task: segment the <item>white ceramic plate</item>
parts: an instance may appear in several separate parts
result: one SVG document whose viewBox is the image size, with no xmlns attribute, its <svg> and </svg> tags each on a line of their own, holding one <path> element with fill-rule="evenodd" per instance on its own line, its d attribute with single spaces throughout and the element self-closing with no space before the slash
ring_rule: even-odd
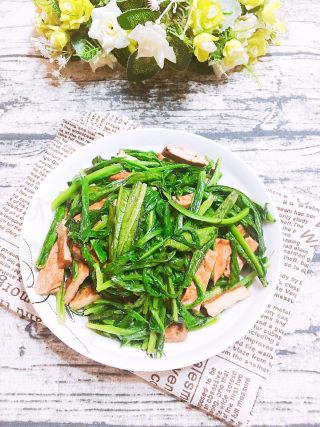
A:
<svg viewBox="0 0 320 427">
<path fill-rule="evenodd" d="M 279 276 L 282 259 L 282 243 L 280 221 L 277 212 L 268 192 L 263 184 L 253 171 L 236 156 L 209 139 L 189 133 L 165 129 L 140 129 L 116 134 L 97 140 L 86 146 L 81 148 L 61 163 L 44 181 L 36 193 L 26 213 L 21 235 L 20 254 L 20 264 L 23 281 L 31 301 L 38 314 L 50 330 L 67 345 L 83 355 L 101 363 L 114 367 L 138 371 L 168 370 L 187 366 L 213 356 L 222 351 L 242 337 L 255 322 L 264 310 L 273 295 Z M 217 323 L 207 328 L 189 333 L 186 342 L 165 345 L 163 358 L 151 359 L 141 350 L 128 347 L 120 347 L 116 341 L 100 336 L 86 327 L 86 318 L 77 316 L 67 318 L 66 325 L 58 325 L 55 307 L 55 297 L 51 296 L 46 300 L 35 292 L 33 285 L 38 273 L 34 266 L 34 261 L 37 257 L 53 216 L 50 206 L 52 200 L 80 170 L 90 165 L 91 159 L 98 155 L 108 159 L 117 153 L 120 148 L 130 148 L 160 151 L 166 144 L 182 146 L 191 151 L 210 156 L 213 160 L 220 156 L 223 160 L 223 177 L 221 182 L 241 190 L 261 204 L 267 203 L 277 222 L 264 227 L 267 250 L 267 254 L 272 261 L 268 273 L 269 286 L 263 289 L 257 280 L 252 287 L 252 296 L 222 313 Z"/>
</svg>

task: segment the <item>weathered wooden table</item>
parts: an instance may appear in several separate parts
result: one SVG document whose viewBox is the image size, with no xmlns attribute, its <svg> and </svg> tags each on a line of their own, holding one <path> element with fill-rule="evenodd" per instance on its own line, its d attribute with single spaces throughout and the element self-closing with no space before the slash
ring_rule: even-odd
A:
<svg viewBox="0 0 320 427">
<path fill-rule="evenodd" d="M 183 74 L 171 80 L 162 75 L 154 81 L 135 87 L 130 85 L 122 72 L 99 71 L 93 76 L 86 66 L 70 65 L 63 81 L 54 81 L 48 73 L 48 65 L 31 49 L 30 37 L 32 33 L 33 6 L 30 0 L 1 1 L 0 125 L 0 201 L 1 205 L 28 173 L 39 155 L 51 141 L 61 120 L 86 110 L 117 111 L 139 121 L 145 126 L 162 126 L 192 131 L 209 137 L 240 155 L 271 187 L 319 199 L 320 138 L 320 3 L 313 0 L 293 0 L 286 2 L 289 37 L 256 67 L 261 86 L 246 73 L 232 76 L 228 84 L 216 85 L 210 78 L 198 78 L 190 81 Z M 220 423 L 156 390 L 129 373 L 101 366 L 77 354 L 58 341 L 45 327 L 27 323 L 1 308 L 0 426 L 80 426 L 84 425 L 127 426 L 214 426 Z M 256 406 L 253 419 L 255 425 L 320 426 L 320 292 L 319 283 L 320 259 L 318 252 L 311 265 L 309 276 L 298 298 L 286 335 L 281 343 L 273 370 Z"/>
</svg>

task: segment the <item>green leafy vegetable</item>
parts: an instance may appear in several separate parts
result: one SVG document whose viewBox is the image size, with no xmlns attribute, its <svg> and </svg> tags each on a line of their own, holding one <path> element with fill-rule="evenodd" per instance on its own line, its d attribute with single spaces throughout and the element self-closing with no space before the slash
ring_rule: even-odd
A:
<svg viewBox="0 0 320 427">
<path fill-rule="evenodd" d="M 221 162 L 208 159 L 208 163 L 204 168 L 159 158 L 156 152 L 131 149 L 125 149 L 120 154 L 109 159 L 97 156 L 89 167 L 79 173 L 53 202 L 56 212 L 37 262 L 38 269 L 45 267 L 48 255 L 57 239 L 57 226 L 64 218 L 67 229 L 67 242 L 72 254 L 72 261 L 65 269 L 65 277 L 80 280 L 84 270 L 88 272 L 80 288 L 86 298 L 82 310 L 75 312 L 88 317 L 88 327 L 105 337 L 115 339 L 122 345 L 130 345 L 146 351 L 150 357 L 162 357 L 167 328 L 181 323 L 189 331 L 212 325 L 217 320 L 208 316 L 203 303 L 237 286 L 250 286 L 257 276 L 263 285 L 267 284 L 266 271 L 267 263 L 262 224 L 273 219 L 266 206 L 260 206 L 239 190 L 219 184 L 221 173 Z M 221 276 L 215 280 L 215 272 L 207 254 L 223 257 L 215 239 L 225 239 L 232 252 L 227 255 L 227 266 Z M 56 296 L 57 311 L 60 323 L 64 321 L 66 310 L 64 302 L 64 294 L 67 283 L 63 282 Z M 182 207 L 179 196 L 193 194 L 190 207 Z M 248 244 L 247 235 L 258 242 L 259 248 L 254 252 Z M 123 170 L 129 172 L 125 178 L 114 181 L 113 175 Z M 183 304 L 185 294 L 193 297 Z M 241 270 L 245 262 L 246 268 Z"/>
<path fill-rule="evenodd" d="M 56 308 L 58 320 L 59 325 L 60 324 L 64 324 L 66 316 L 66 309 L 64 301 L 65 287 L 65 286 L 64 279 L 60 286 L 56 296 Z"/>
<path fill-rule="evenodd" d="M 57 239 L 57 227 L 64 217 L 65 213 L 65 206 L 60 206 L 56 209 L 53 220 L 49 229 L 37 260 L 35 264 L 38 269 L 40 269 L 44 267 L 50 252 L 53 246 Z"/>
<path fill-rule="evenodd" d="M 87 179 L 89 184 L 101 180 L 110 176 L 116 174 L 122 170 L 122 166 L 118 164 L 108 166 L 91 173 L 91 174 L 87 175 Z M 73 196 L 81 186 L 81 181 L 77 176 L 68 188 L 62 192 L 56 197 L 52 203 L 52 208 L 55 209 Z"/>
</svg>

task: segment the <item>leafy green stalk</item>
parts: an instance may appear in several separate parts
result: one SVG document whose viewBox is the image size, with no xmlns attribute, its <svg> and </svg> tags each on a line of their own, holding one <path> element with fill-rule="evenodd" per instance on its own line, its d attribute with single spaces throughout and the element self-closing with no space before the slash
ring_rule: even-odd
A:
<svg viewBox="0 0 320 427">
<path fill-rule="evenodd" d="M 107 226 L 108 222 L 108 216 L 106 215 L 102 215 L 101 219 L 92 227 L 93 232 L 94 231 L 99 231 L 103 229 Z"/>
<path fill-rule="evenodd" d="M 87 242 L 89 238 L 91 229 L 91 224 L 89 212 L 89 183 L 87 178 L 83 176 L 80 178 L 81 186 L 81 197 L 82 209 L 81 213 L 80 232 L 80 238 L 83 242 Z"/>
<path fill-rule="evenodd" d="M 166 238 L 172 235 L 172 225 L 170 213 L 170 207 L 168 203 L 165 203 L 164 214 L 164 226 L 163 233 Z"/>
<path fill-rule="evenodd" d="M 257 275 L 255 271 L 253 271 L 249 273 L 239 281 L 231 286 L 231 287 L 227 289 L 223 289 L 222 287 L 216 286 L 213 289 L 206 292 L 205 295 L 203 302 L 204 303 L 218 296 L 227 291 L 229 291 L 241 286 L 249 287 L 253 282 Z"/>
<path fill-rule="evenodd" d="M 166 238 L 156 244 L 144 253 L 139 259 L 140 260 L 147 258 L 149 256 L 155 252 L 164 245 L 168 238 Z"/>
<path fill-rule="evenodd" d="M 67 189 L 62 192 L 53 200 L 52 205 L 52 209 L 55 209 L 69 199 L 78 191 L 81 186 L 81 182 L 79 178 L 75 178 Z M 122 170 L 122 166 L 118 164 L 107 166 L 106 167 L 98 170 L 86 176 L 89 184 L 100 180 L 106 178 L 119 172 Z"/>
<path fill-rule="evenodd" d="M 96 264 L 95 262 L 94 267 L 96 279 L 96 288 L 99 293 L 103 283 L 103 275 L 101 271 L 100 266 L 97 262 Z"/>
<path fill-rule="evenodd" d="M 233 236 L 228 236 L 231 245 L 232 251 L 230 262 L 230 271 L 229 282 L 232 284 L 237 283 L 240 279 L 240 271 L 238 257 L 237 246 L 235 241 L 234 240 Z"/>
<path fill-rule="evenodd" d="M 249 214 L 249 208 L 245 208 L 236 215 L 232 217 L 222 219 L 214 217 L 203 216 L 195 214 L 186 209 L 172 199 L 168 193 L 163 192 L 172 207 L 185 216 L 191 219 L 217 225 L 229 225 L 234 224 L 239 222 Z"/>
<path fill-rule="evenodd" d="M 131 335 L 139 331 L 139 328 L 134 328 L 130 329 L 126 328 L 122 328 L 111 325 L 99 324 L 88 322 L 87 325 L 90 329 L 98 330 L 99 331 L 106 332 L 109 334 L 122 336 L 126 336 Z"/>
<path fill-rule="evenodd" d="M 183 227 L 183 223 L 184 219 L 182 214 L 180 212 L 177 216 L 175 227 L 175 233 L 182 229 Z"/>
<path fill-rule="evenodd" d="M 210 180 L 207 185 L 208 187 L 209 188 L 217 184 L 217 183 L 221 177 L 221 165 L 222 163 L 221 158 L 218 158 L 216 162 L 215 169 L 213 174 Z"/>
<path fill-rule="evenodd" d="M 111 195 L 113 196 L 117 195 L 115 194 L 123 185 L 124 187 L 124 181 L 120 180 L 119 180 L 103 186 L 100 188 L 96 188 L 99 186 L 90 187 L 90 191 L 89 195 L 90 199 L 91 202 L 95 202 L 99 201 L 107 196 Z"/>
<path fill-rule="evenodd" d="M 58 323 L 62 325 L 65 323 L 66 313 L 65 303 L 64 300 L 65 289 L 65 285 L 64 278 L 63 280 L 56 295 L 56 308 L 58 319 Z"/>
<path fill-rule="evenodd" d="M 100 240 L 92 239 L 90 242 L 95 253 L 100 263 L 105 263 L 107 259 L 107 253 L 103 245 Z"/>
<path fill-rule="evenodd" d="M 216 323 L 217 319 L 215 318 L 211 318 L 209 319 L 201 314 L 191 314 L 188 309 L 187 309 L 182 305 L 180 308 L 180 314 L 188 330 L 191 331 L 203 328 L 211 325 L 215 323 Z"/>
<path fill-rule="evenodd" d="M 54 217 L 48 232 L 46 236 L 39 255 L 37 260 L 35 264 L 38 269 L 40 269 L 44 267 L 50 252 L 57 239 L 57 228 L 58 224 L 62 221 L 65 215 L 65 206 L 59 206 L 55 212 Z"/>
<path fill-rule="evenodd" d="M 158 228 L 153 231 L 149 232 L 139 239 L 136 243 L 137 246 L 139 247 L 143 247 L 147 242 L 155 237 L 160 236 L 158 235 L 162 234 L 162 229 Z"/>
<path fill-rule="evenodd" d="M 171 301 L 172 317 L 172 319 L 174 322 L 178 322 L 179 318 L 179 316 L 177 300 L 176 298 L 173 298 L 169 301 Z M 173 294 L 174 292 L 174 287 L 173 283 L 172 278 L 169 274 L 168 276 L 168 293 Z"/>
<path fill-rule="evenodd" d="M 195 301 L 193 303 L 187 304 L 184 306 L 188 309 L 194 308 L 202 303 L 205 297 L 205 288 L 203 284 L 198 277 L 196 273 L 193 279 L 193 280 L 197 289 L 197 297 Z"/>
<path fill-rule="evenodd" d="M 265 268 L 260 262 L 258 258 L 251 249 L 245 239 L 239 231 L 236 226 L 232 225 L 230 228 L 230 231 L 241 246 L 253 265 L 257 274 L 263 285 L 266 285 L 267 283 L 265 276 Z"/>
<path fill-rule="evenodd" d="M 220 205 L 216 211 L 215 210 L 214 216 L 217 218 L 221 218 L 221 219 L 225 218 L 235 204 L 238 198 L 238 194 L 235 192 L 231 192 L 226 198 Z"/>
<path fill-rule="evenodd" d="M 192 237 L 190 232 L 186 232 L 182 233 L 183 238 L 185 239 L 183 244 L 183 241 L 177 241 L 177 236 L 175 235 L 165 243 L 165 246 L 174 248 L 180 251 L 190 251 L 190 246 L 186 243 L 192 243 Z M 201 247 L 207 243 L 209 239 L 216 235 L 217 231 L 217 227 L 203 227 L 205 228 L 194 229 L 194 233 L 197 235 L 199 242 L 199 246 Z"/>
<path fill-rule="evenodd" d="M 153 331 L 151 331 L 149 337 L 147 348 L 147 353 L 148 355 L 152 355 L 154 354 L 156 345 L 157 337 L 156 333 Z"/>
<path fill-rule="evenodd" d="M 151 231 L 152 227 L 153 228 L 155 221 L 155 210 L 153 209 L 148 212 L 147 227 L 147 232 Z"/>
<path fill-rule="evenodd" d="M 113 235 L 112 240 L 112 250 L 111 254 L 112 258 L 116 258 L 118 251 L 119 240 L 122 223 L 124 218 L 125 212 L 127 206 L 129 195 L 129 190 L 121 186 L 119 193 L 115 212 L 114 227 Z"/>
<path fill-rule="evenodd" d="M 214 197 L 211 193 L 208 198 L 204 201 L 200 207 L 198 212 L 196 212 L 200 215 L 204 215 L 208 210 L 210 208 L 214 201 Z"/>
<path fill-rule="evenodd" d="M 215 240 L 215 236 L 214 235 L 201 249 L 194 251 L 187 270 L 185 274 L 183 282 L 181 287 L 184 289 L 188 287 L 193 279 L 195 275 L 198 270 L 201 263 L 208 250 L 212 247 Z"/>
<path fill-rule="evenodd" d="M 222 191 L 227 193 L 236 192 L 242 201 L 245 206 L 252 210 L 254 217 L 254 227 L 258 237 L 259 247 L 259 255 L 262 257 L 266 249 L 264 240 L 262 227 L 261 220 L 274 222 L 274 218 L 269 212 L 266 207 L 262 207 L 257 203 L 250 199 L 247 195 L 240 191 L 231 187 L 226 186 L 222 185 L 218 185 L 210 189 L 213 191 L 217 191 L 221 192 Z"/>
<path fill-rule="evenodd" d="M 133 242 L 134 235 L 138 224 L 138 220 L 141 213 L 141 209 L 146 192 L 147 184 L 137 183 L 133 188 L 128 200 L 120 230 L 119 241 L 117 252 L 118 256 L 129 250 Z"/>
<path fill-rule="evenodd" d="M 124 149 L 124 152 L 129 155 L 143 161 L 147 161 L 156 162 L 159 164 L 162 162 L 159 160 L 155 151 L 144 151 L 132 149 Z"/>
<path fill-rule="evenodd" d="M 206 173 L 205 171 L 201 171 L 199 175 L 197 184 L 192 201 L 190 208 L 190 211 L 197 214 L 201 205 L 201 204 L 203 197 L 204 189 L 205 185 Z"/>
<path fill-rule="evenodd" d="M 81 253 L 83 257 L 91 267 L 94 267 L 95 263 L 95 261 L 92 256 L 88 247 L 86 244 L 82 244 L 84 245 L 81 248 Z"/>
</svg>

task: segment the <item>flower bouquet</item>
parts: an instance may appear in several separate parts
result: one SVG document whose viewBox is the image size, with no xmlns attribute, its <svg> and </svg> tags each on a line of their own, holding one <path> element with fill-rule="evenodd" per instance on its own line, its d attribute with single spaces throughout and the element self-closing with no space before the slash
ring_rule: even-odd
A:
<svg viewBox="0 0 320 427">
<path fill-rule="evenodd" d="M 202 74 L 214 73 L 218 79 L 232 71 L 245 68 L 250 69 L 258 58 L 266 54 L 269 45 L 276 42 L 278 33 L 283 30 L 283 24 L 277 20 L 277 12 L 281 5 L 279 0 L 87 0 L 34 0 L 37 10 L 37 19 L 36 28 L 39 35 L 35 40 L 36 45 L 42 54 L 57 65 L 56 75 L 64 67 L 69 60 L 81 60 L 89 63 L 93 71 L 106 65 L 112 68 L 117 62 L 126 68 L 129 81 L 142 81 L 152 77 L 165 67 L 178 71 L 191 69 Z"/>
</svg>

